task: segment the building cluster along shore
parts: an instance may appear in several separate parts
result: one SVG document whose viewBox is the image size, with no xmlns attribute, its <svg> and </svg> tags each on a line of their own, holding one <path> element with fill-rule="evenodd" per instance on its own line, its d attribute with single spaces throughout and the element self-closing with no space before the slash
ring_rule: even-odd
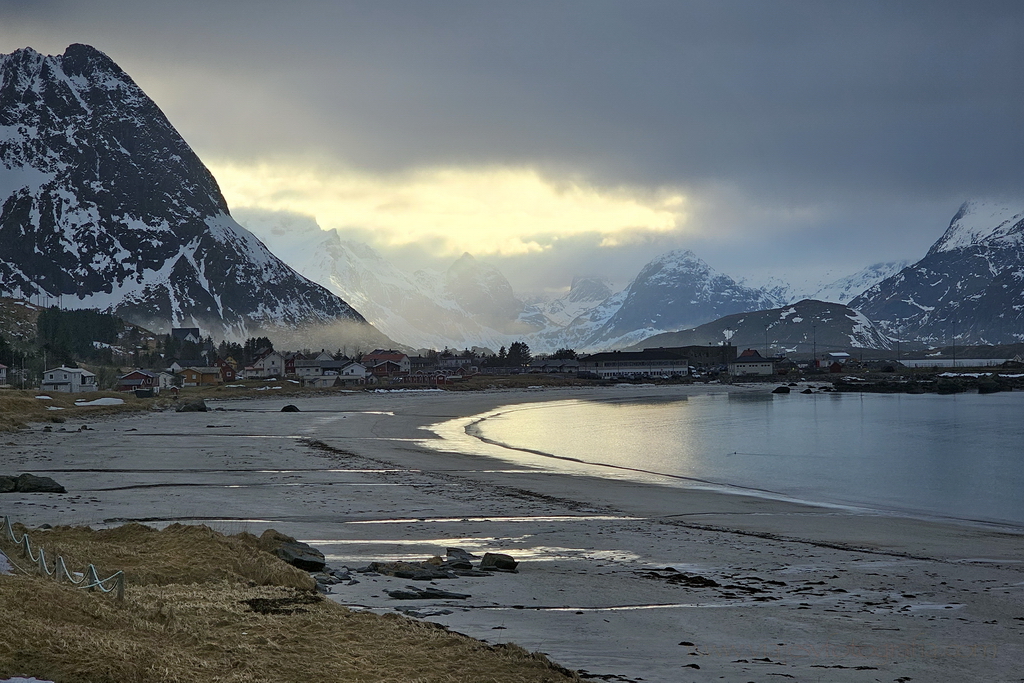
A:
<svg viewBox="0 0 1024 683">
<path fill-rule="evenodd" d="M 351 609 L 431 621 L 489 643 L 514 643 L 545 654 L 588 680 L 653 681 L 796 679 L 801 681 L 924 680 L 1014 680 L 1024 660 L 1024 536 L 1021 529 L 946 520 L 930 520 L 731 493 L 704 485 L 623 479 L 581 464 L 569 475 L 474 438 L 466 430 L 482 416 L 519 404 L 542 410 L 549 400 L 632 402 L 680 400 L 707 392 L 767 393 L 770 385 L 634 385 L 466 392 L 406 391 L 347 391 L 313 395 L 279 398 L 207 400 L 209 412 L 152 411 L 139 416 L 68 419 L 56 428 L 37 424 L 4 437 L 7 468 L 53 477 L 68 493 L 4 493 L 5 513 L 28 526 L 87 525 L 98 528 L 138 522 L 160 527 L 179 522 L 259 535 L 271 527 L 323 552 L 332 580 L 323 582 L 328 598 Z M 427 579 L 388 569 L 396 562 L 421 563 L 435 557 L 462 559 L 471 569 Z M 513 571 L 479 571 L 476 567 L 486 554 L 511 557 Z"/>
</svg>

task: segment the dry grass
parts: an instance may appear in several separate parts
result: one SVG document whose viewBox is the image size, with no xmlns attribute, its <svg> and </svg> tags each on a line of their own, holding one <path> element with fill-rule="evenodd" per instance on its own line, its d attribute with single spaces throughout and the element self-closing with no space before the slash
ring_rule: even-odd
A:
<svg viewBox="0 0 1024 683">
<path fill-rule="evenodd" d="M 261 550 L 258 537 L 246 533 L 226 537 L 206 526 L 174 524 L 159 531 L 151 527 L 133 523 L 110 529 L 94 530 L 87 527 L 56 527 L 52 529 L 31 531 L 30 536 L 34 545 L 42 546 L 51 559 L 61 554 L 70 567 L 83 567 L 89 563 L 94 564 L 102 578 L 119 570 L 124 571 L 129 585 L 159 585 L 227 582 L 254 585 L 270 585 L 312 590 L 316 584 L 309 574 L 287 564 L 268 552 Z M 16 532 L 24 532 L 16 525 Z"/>
<path fill-rule="evenodd" d="M 514 646 L 496 647 L 403 617 L 354 613 L 295 585 L 309 576 L 258 550 L 258 540 L 247 534 L 225 537 L 204 527 L 171 527 L 159 532 L 135 524 L 106 531 L 66 528 L 30 532 L 46 546 L 62 548 L 67 555 L 88 556 L 97 564 L 118 563 L 130 577 L 125 602 L 31 576 L 0 576 L 0 609 L 5 617 L 0 627 L 0 677 L 20 674 L 67 683 L 204 682 L 210 681 L 295 683 L 312 681 L 493 682 L 561 682 L 579 679 L 545 659 Z M 253 611 L 254 598 L 284 605 L 287 609 Z"/>
<path fill-rule="evenodd" d="M 61 423 L 71 418 L 87 418 L 129 412 L 148 411 L 155 405 L 165 405 L 169 401 L 162 399 L 139 399 L 129 393 L 107 392 L 95 392 L 75 394 L 42 392 L 38 390 L 15 390 L 7 389 L 0 391 L 0 431 L 15 431 L 23 428 L 32 422 L 46 422 Z M 111 406 L 75 406 L 75 400 L 91 401 L 102 397 L 110 397 L 124 400 L 124 404 Z M 49 400 L 36 399 L 40 395 L 50 396 Z M 50 406 L 62 410 L 49 410 Z"/>
</svg>

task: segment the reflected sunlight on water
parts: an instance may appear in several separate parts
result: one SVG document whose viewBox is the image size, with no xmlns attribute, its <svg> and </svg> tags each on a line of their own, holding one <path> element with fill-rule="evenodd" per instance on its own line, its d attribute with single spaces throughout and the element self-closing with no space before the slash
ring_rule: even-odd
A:
<svg viewBox="0 0 1024 683">
<path fill-rule="evenodd" d="M 817 502 L 1024 525 L 1024 458 L 1020 457 L 1021 417 L 1024 393 L 949 396 L 818 393 L 781 395 L 754 392 L 704 395 L 673 402 L 606 402 L 573 400 L 510 406 L 466 420 L 454 420 L 430 428 L 445 439 L 438 448 L 501 457 L 520 464 L 574 473 L 595 474 L 593 465 L 602 465 L 600 475 L 669 483 L 666 477 L 683 478 L 674 485 L 712 483 Z"/>
</svg>

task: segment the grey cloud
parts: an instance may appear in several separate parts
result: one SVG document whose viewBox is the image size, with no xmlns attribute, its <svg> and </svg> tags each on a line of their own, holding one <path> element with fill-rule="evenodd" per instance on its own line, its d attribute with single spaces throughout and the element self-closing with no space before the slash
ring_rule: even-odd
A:
<svg viewBox="0 0 1024 683">
<path fill-rule="evenodd" d="M 767 241 L 780 260 L 801 254 L 828 257 L 821 244 L 847 242 L 846 254 L 876 251 L 924 251 L 962 199 L 976 195 L 1024 196 L 1024 36 L 1024 2 L 804 2 L 544 0 L 508 3 L 466 1 L 266 2 L 196 2 L 83 2 L 54 4 L 2 2 L 19 19 L 20 37 L 36 35 L 46 43 L 84 41 L 106 51 L 150 91 L 201 156 L 258 156 L 298 152 L 326 154 L 364 168 L 385 171 L 432 164 L 530 164 L 557 173 L 582 173 L 599 183 L 696 186 L 717 181 L 734 184 L 751 203 L 776 207 L 829 206 L 821 223 L 808 226 L 778 222 L 746 225 L 747 239 Z M 723 227 L 712 211 L 703 217 L 710 232 Z M 728 242 L 707 243 L 707 249 L 728 252 Z"/>
</svg>

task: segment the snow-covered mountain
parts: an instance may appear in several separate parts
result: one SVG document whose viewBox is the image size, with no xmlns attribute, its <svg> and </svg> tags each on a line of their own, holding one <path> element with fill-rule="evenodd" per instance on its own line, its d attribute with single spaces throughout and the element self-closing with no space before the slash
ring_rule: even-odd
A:
<svg viewBox="0 0 1024 683">
<path fill-rule="evenodd" d="M 588 312 L 604 302 L 615 293 L 612 283 L 604 278 L 593 276 L 578 276 L 573 278 L 569 291 L 561 297 L 538 304 L 538 308 L 543 315 L 554 324 L 561 327 L 568 325 L 579 316 Z"/>
<path fill-rule="evenodd" d="M 937 343 L 1001 344 L 1024 341 L 1024 207 L 997 202 L 969 201 L 962 205 L 945 232 L 921 260 L 870 288 L 849 303 L 885 329 L 904 338 L 916 338 Z"/>
<path fill-rule="evenodd" d="M 198 325 L 206 332 L 237 339 L 253 334 L 343 323 L 368 339 L 385 340 L 346 302 L 294 272 L 232 218 L 215 179 L 150 98 L 105 54 L 87 45 L 74 44 L 61 55 L 45 56 L 26 47 L 0 59 L 0 291 L 27 299 L 43 292 L 74 308 L 98 307 L 159 332 L 178 325 Z"/>
<path fill-rule="evenodd" d="M 802 299 L 807 298 L 817 300 L 847 304 L 862 293 L 876 284 L 898 273 L 911 263 L 907 260 L 896 261 L 873 264 L 853 274 L 838 279 L 823 285 L 809 295 L 798 297 Z"/>
<path fill-rule="evenodd" d="M 570 335 L 581 339 L 578 348 L 614 348 L 624 346 L 658 333 L 689 328 L 735 313 L 770 308 L 780 303 L 768 291 L 741 285 L 728 276 L 717 272 L 689 250 L 676 250 L 661 255 L 645 265 L 621 295 L 621 304 L 596 328 L 590 329 L 595 321 L 592 317 L 586 321 L 576 320 L 566 328 Z"/>
<path fill-rule="evenodd" d="M 419 348 L 485 346 L 494 349 L 522 339 L 536 352 L 549 352 L 564 346 L 586 352 L 622 346 L 657 333 L 702 323 L 729 313 L 769 307 L 778 303 L 763 290 L 746 287 L 715 271 L 689 251 L 668 252 L 647 264 L 627 288 L 616 293 L 608 282 L 598 277 L 575 277 L 567 294 L 553 300 L 528 305 L 516 296 L 509 282 L 497 269 L 465 254 L 442 273 L 423 270 L 405 274 L 367 245 L 341 238 L 335 230 L 324 231 L 311 219 L 288 214 L 247 210 L 239 212 L 241 220 L 298 271 L 355 304 L 379 330 L 401 342 Z"/>
<path fill-rule="evenodd" d="M 782 307 L 732 315 L 686 330 L 652 336 L 634 345 L 631 349 L 716 344 L 728 342 L 740 348 L 753 348 L 762 353 L 775 354 L 809 353 L 854 348 L 891 349 L 891 340 L 877 329 L 862 313 L 841 304 L 807 299 Z"/>
</svg>

